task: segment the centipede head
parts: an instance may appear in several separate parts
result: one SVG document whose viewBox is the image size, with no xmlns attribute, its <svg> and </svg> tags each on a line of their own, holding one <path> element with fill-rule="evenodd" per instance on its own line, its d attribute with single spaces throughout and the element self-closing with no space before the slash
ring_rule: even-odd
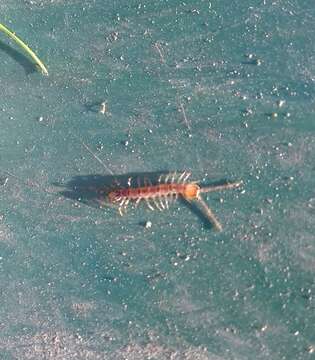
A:
<svg viewBox="0 0 315 360">
<path fill-rule="evenodd" d="M 184 198 L 188 200 L 192 200 L 198 198 L 200 192 L 200 188 L 198 184 L 194 183 L 188 183 L 190 184 L 186 184 L 185 189 L 183 194 Z"/>
</svg>

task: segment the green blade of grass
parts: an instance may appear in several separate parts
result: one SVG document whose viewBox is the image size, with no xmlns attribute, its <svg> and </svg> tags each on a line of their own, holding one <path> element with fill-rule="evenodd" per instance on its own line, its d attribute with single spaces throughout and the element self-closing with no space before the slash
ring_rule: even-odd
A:
<svg viewBox="0 0 315 360">
<path fill-rule="evenodd" d="M 47 69 L 43 63 L 31 49 L 17 36 L 5 26 L 4 25 L 0 23 L 0 31 L 2 31 L 24 50 L 33 60 L 38 67 L 39 67 L 41 71 L 44 75 L 48 75 L 48 73 Z"/>
</svg>

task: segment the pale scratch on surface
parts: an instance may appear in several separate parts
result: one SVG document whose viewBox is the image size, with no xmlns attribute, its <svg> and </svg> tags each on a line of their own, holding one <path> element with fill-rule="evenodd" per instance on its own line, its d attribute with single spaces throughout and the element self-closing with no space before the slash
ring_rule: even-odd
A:
<svg viewBox="0 0 315 360">
<path fill-rule="evenodd" d="M 179 106 L 180 107 L 180 111 L 183 115 L 183 118 L 186 125 L 189 130 L 191 131 L 191 127 L 190 122 L 187 117 L 186 114 L 184 107 L 182 103 L 180 103 Z"/>
<path fill-rule="evenodd" d="M 165 59 L 164 57 L 161 49 L 159 43 L 155 43 L 153 46 L 157 51 L 160 57 L 160 59 L 161 63 L 165 63 Z"/>
</svg>

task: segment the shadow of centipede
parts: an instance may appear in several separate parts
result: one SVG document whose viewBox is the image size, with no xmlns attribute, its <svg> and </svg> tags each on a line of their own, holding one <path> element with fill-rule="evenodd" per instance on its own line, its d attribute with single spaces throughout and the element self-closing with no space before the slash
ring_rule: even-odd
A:
<svg viewBox="0 0 315 360">
<path fill-rule="evenodd" d="M 58 193 L 66 198 L 80 202 L 91 207 L 98 208 L 105 205 L 108 194 L 113 190 L 123 188 L 144 186 L 144 178 L 154 185 L 158 183 L 158 179 L 161 175 L 170 173 L 166 171 L 160 171 L 158 172 L 136 172 L 117 175 L 104 175 L 96 174 L 75 176 L 65 183 L 54 183 L 53 185 L 64 189 Z"/>
<path fill-rule="evenodd" d="M 96 174 L 75 176 L 65 183 L 54 183 L 53 185 L 64 189 L 59 192 L 59 194 L 68 199 L 74 200 L 94 208 L 100 208 L 110 204 L 107 199 L 108 194 L 113 190 L 124 188 L 144 186 L 145 181 L 153 185 L 158 185 L 159 176 L 169 174 L 169 171 L 159 171 L 157 172 L 135 172 L 117 175 L 104 175 Z M 190 202 L 179 196 L 178 201 L 188 207 L 191 212 L 195 214 L 206 228 L 212 228 L 211 224 L 197 205 L 195 201 Z M 203 184 L 206 186 L 214 186 L 221 185 L 227 182 L 226 178 L 219 181 Z"/>
</svg>

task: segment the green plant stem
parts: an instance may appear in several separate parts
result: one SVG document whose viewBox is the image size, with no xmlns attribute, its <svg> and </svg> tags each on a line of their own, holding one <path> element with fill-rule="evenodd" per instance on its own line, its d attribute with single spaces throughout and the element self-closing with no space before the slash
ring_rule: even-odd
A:
<svg viewBox="0 0 315 360">
<path fill-rule="evenodd" d="M 48 73 L 47 69 L 43 63 L 31 49 L 18 37 L 4 25 L 0 23 L 0 31 L 2 31 L 24 50 L 33 60 L 40 69 L 41 71 L 44 75 L 48 75 Z"/>
</svg>

